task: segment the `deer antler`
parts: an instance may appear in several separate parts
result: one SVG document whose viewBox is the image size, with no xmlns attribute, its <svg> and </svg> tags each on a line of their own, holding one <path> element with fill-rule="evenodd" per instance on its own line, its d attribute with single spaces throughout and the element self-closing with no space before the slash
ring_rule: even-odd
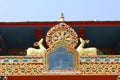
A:
<svg viewBox="0 0 120 80">
<path fill-rule="evenodd" d="M 43 43 L 43 38 L 41 38 L 41 41 L 40 39 L 39 43 Z"/>
<path fill-rule="evenodd" d="M 88 44 L 90 41 L 91 40 L 84 40 L 86 41 L 84 42 Z"/>
<path fill-rule="evenodd" d="M 35 46 L 39 46 L 39 42 L 41 45 L 43 42 L 43 38 L 41 38 L 40 41 L 34 43 L 33 45 Z"/>
<path fill-rule="evenodd" d="M 84 41 L 81 37 L 80 40 L 81 43 L 84 42 Z"/>
</svg>

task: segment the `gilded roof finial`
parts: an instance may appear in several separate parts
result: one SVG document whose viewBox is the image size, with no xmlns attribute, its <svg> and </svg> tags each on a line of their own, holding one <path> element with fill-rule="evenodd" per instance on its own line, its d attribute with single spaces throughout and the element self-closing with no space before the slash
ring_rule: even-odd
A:
<svg viewBox="0 0 120 80">
<path fill-rule="evenodd" d="M 64 16 L 62 12 L 61 14 L 60 21 L 63 22 L 64 22 Z"/>
</svg>

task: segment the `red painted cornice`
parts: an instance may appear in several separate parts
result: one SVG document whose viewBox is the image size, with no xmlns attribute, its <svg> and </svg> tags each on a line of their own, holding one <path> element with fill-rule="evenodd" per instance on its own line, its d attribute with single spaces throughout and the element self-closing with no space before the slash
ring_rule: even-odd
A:
<svg viewBox="0 0 120 80">
<path fill-rule="evenodd" d="M 68 22 L 64 22 L 67 24 L 72 27 L 74 26 L 79 27 L 79 26 L 83 26 L 92 27 L 90 26 L 96 27 L 94 26 L 98 27 L 97 26 L 103 27 L 107 26 L 105 27 L 110 26 L 116 26 L 120 27 L 120 21 L 70 21 Z M 0 27 L 51 27 L 61 22 L 0 22 Z"/>
</svg>

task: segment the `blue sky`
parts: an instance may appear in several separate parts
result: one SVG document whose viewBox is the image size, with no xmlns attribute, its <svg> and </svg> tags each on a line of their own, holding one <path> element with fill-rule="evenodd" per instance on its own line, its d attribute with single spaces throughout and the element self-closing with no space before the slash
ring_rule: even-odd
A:
<svg viewBox="0 0 120 80">
<path fill-rule="evenodd" d="M 28 21 L 26 20 L 33 21 L 59 21 L 60 14 L 63 12 L 65 17 L 65 20 L 68 21 L 86 21 L 93 20 L 97 19 L 103 21 L 120 20 L 120 0 L 0 0 L 0 22 L 12 22 Z"/>
</svg>

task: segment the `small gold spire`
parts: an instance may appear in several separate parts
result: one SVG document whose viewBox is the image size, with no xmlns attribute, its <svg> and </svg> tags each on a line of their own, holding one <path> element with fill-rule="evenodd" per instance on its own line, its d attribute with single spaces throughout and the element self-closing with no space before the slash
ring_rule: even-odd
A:
<svg viewBox="0 0 120 80">
<path fill-rule="evenodd" d="M 64 16 L 62 12 L 61 14 L 60 21 L 63 22 L 64 22 Z"/>
</svg>

